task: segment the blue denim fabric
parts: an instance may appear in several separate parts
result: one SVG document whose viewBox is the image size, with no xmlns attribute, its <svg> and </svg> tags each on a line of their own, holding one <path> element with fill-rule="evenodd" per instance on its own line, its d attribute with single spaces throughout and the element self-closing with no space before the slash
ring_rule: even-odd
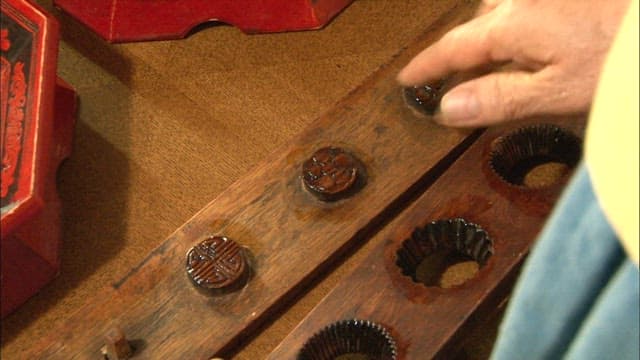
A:
<svg viewBox="0 0 640 360">
<path fill-rule="evenodd" d="M 560 358 L 579 359 L 639 359 L 639 272 L 637 266 L 627 258 L 598 204 L 585 166 L 581 165 L 542 231 L 522 271 L 500 329 L 497 341 L 493 350 L 492 359 L 556 359 Z"/>
</svg>

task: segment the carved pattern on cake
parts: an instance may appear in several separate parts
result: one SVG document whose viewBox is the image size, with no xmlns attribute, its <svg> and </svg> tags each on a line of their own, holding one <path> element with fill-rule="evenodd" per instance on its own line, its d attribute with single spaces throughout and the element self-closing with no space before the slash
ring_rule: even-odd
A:
<svg viewBox="0 0 640 360">
<path fill-rule="evenodd" d="M 187 255 L 187 272 L 191 280 L 198 286 L 208 289 L 219 289 L 227 287 L 237 281 L 245 273 L 246 262 L 244 258 L 243 249 L 235 241 L 223 236 L 214 236 L 206 239 L 190 249 Z"/>
</svg>

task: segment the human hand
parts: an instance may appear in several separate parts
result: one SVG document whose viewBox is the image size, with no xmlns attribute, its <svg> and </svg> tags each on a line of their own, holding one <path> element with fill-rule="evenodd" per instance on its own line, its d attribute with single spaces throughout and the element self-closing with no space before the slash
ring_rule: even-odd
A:
<svg viewBox="0 0 640 360">
<path fill-rule="evenodd" d="M 441 114 L 436 120 L 448 126 L 465 127 L 484 126 L 534 115 L 549 114 L 557 115 L 584 112 L 589 109 L 596 87 L 601 68 L 616 31 L 628 5 L 628 0 L 484 0 L 476 18 L 451 30 L 438 41 L 415 57 L 398 75 L 397 79 L 404 86 L 420 85 L 440 79 L 452 73 L 508 63 L 511 70 L 493 72 L 460 84 L 445 94 L 441 102 Z"/>
</svg>

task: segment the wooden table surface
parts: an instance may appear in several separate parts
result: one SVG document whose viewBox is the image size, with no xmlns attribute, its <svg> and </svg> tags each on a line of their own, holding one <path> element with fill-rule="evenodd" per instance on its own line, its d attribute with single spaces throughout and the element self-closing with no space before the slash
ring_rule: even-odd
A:
<svg viewBox="0 0 640 360">
<path fill-rule="evenodd" d="M 473 7 L 474 1 L 433 1 L 357 0 L 323 30 L 304 32 L 262 35 L 246 35 L 229 26 L 203 27 L 184 40 L 109 45 L 58 10 L 51 10 L 61 20 L 62 34 L 58 74 L 77 89 L 80 101 L 73 156 L 59 169 L 59 187 L 64 209 L 62 268 L 60 276 L 15 313 L 2 321 L 2 357 L 8 359 L 22 359 L 21 353 L 36 339 L 49 334 L 51 328 L 105 287 L 121 279 L 176 229 L 278 147 L 283 146 L 362 83 L 368 76 L 414 40 L 455 5 Z M 347 272 L 361 261 L 367 249 L 365 245 L 335 269 L 318 278 L 309 289 L 286 306 L 253 336 L 245 338 L 235 359 L 264 358 Z M 50 2 L 40 1 L 45 8 L 52 9 Z"/>
</svg>

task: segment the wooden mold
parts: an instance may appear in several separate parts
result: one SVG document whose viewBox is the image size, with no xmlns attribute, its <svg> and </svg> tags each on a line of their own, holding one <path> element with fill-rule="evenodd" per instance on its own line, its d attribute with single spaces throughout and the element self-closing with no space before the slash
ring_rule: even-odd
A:
<svg viewBox="0 0 640 360">
<path fill-rule="evenodd" d="M 559 177 L 556 182 L 540 187 L 516 186 L 505 181 L 490 168 L 491 157 L 495 156 L 495 146 L 516 129 L 523 128 L 521 123 L 488 130 L 413 204 L 372 239 L 376 244 L 360 266 L 342 280 L 274 351 L 268 359 L 295 359 L 307 341 L 325 326 L 346 319 L 360 319 L 377 323 L 387 329 L 397 344 L 399 359 L 451 358 L 472 325 L 481 323 L 495 312 L 495 308 L 506 298 L 519 268 L 566 181 L 567 177 Z M 475 261 L 480 264 L 474 277 L 447 286 L 438 281 L 426 284 L 417 281 L 412 271 L 407 269 L 438 250 L 443 248 L 447 257 L 458 255 L 464 262 Z M 584 120 L 575 118 L 559 120 L 568 134 L 581 134 Z M 569 153 L 552 159 L 571 166 L 574 159 Z M 542 148 L 535 155 L 548 155 L 548 148 Z M 321 355 L 312 359 L 326 359 Z"/>
<path fill-rule="evenodd" d="M 394 76 L 408 60 L 454 25 L 470 17 L 474 9 L 460 0 L 408 48 L 372 75 L 356 90 L 289 144 L 269 156 L 254 170 L 229 188 L 175 232 L 124 278 L 100 292 L 47 336 L 37 340 L 24 356 L 30 358 L 75 359 L 95 358 L 105 344 L 103 337 L 112 323 L 118 323 L 134 347 L 134 357 L 144 359 L 205 359 L 230 353 L 241 340 L 252 333 L 284 304 L 350 250 L 365 241 L 402 207 L 438 177 L 447 166 L 477 138 L 477 134 L 447 129 L 415 116 L 405 105 Z M 215 296 L 202 295 L 192 286 L 185 270 L 185 257 L 189 249 L 207 236 L 227 235 L 251 254 L 251 278 L 240 290 Z M 302 165 L 313 153 L 325 147 L 340 147 L 361 161 L 366 171 L 366 184 L 354 195 L 331 202 L 321 201 L 308 192 L 302 182 Z"/>
</svg>

